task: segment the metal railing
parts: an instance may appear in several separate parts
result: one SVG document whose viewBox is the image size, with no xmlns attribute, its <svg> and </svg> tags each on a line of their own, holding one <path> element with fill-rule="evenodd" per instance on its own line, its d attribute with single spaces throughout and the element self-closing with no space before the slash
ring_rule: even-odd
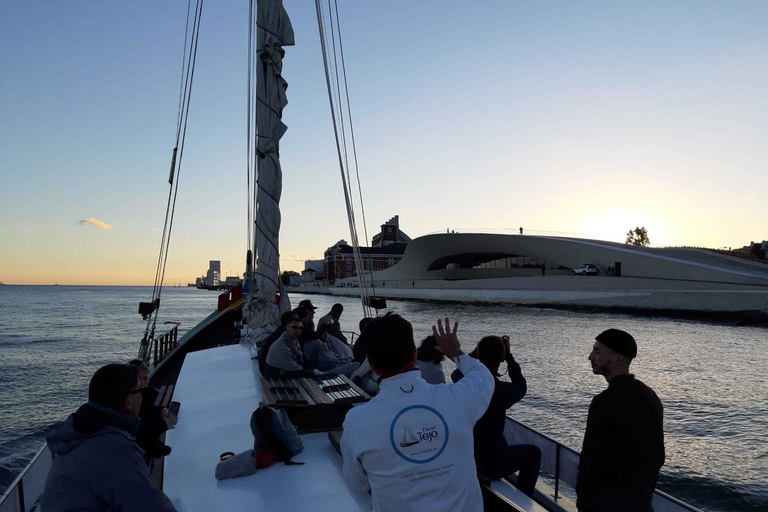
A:
<svg viewBox="0 0 768 512">
<path fill-rule="evenodd" d="M 556 505 L 561 497 L 561 484 L 566 484 L 572 488 L 576 486 L 580 456 L 578 452 L 527 426 L 511 418 L 507 418 L 504 433 L 505 438 L 509 444 L 533 444 L 541 449 L 541 470 L 553 475 L 555 484 L 553 498 Z M 654 490 L 653 505 L 655 512 L 701 512 L 700 510 L 677 499 L 659 490 Z"/>
<path fill-rule="evenodd" d="M 34 508 L 44 490 L 46 479 L 51 468 L 53 460 L 52 455 L 45 443 L 24 470 L 9 487 L 0 499 L 0 512 L 29 512 Z"/>
<path fill-rule="evenodd" d="M 153 365 L 156 366 L 170 353 L 178 346 L 178 324 L 175 327 L 166 333 L 154 339 Z"/>
</svg>

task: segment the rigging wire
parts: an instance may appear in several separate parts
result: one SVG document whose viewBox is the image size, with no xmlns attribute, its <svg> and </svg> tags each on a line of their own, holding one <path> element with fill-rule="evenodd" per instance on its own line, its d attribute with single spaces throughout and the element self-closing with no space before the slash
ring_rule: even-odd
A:
<svg viewBox="0 0 768 512">
<path fill-rule="evenodd" d="M 366 242 L 371 239 L 368 236 L 363 197 L 359 173 L 359 169 L 353 125 L 346 70 L 342 40 L 340 22 L 338 11 L 338 1 L 334 0 L 334 5 L 338 31 L 340 55 L 341 59 L 347 108 L 349 120 L 349 124 L 353 153 L 356 176 L 360 201 L 364 233 Z M 373 257 L 371 257 L 371 263 L 369 270 L 371 281 L 372 292 L 375 296 L 375 286 L 373 278 Z"/>
<path fill-rule="evenodd" d="M 364 312 L 365 316 L 371 316 L 369 307 L 365 299 L 366 291 L 362 262 L 360 260 L 359 245 L 357 241 L 356 227 L 354 220 L 354 212 L 350 194 L 350 189 L 345 171 L 345 159 L 342 154 L 343 137 L 339 137 L 339 125 L 334 104 L 331 74 L 329 65 L 327 38 L 324 26 L 324 18 L 321 0 L 315 0 L 323 59 L 326 82 L 331 111 L 340 169 L 350 232 L 353 244 L 353 252 L 358 270 L 357 274 L 360 285 Z M 346 155 L 346 146 L 343 151 Z"/>
<path fill-rule="evenodd" d="M 174 146 L 169 179 L 169 192 L 161 243 L 153 288 L 152 301 L 154 305 L 154 314 L 148 314 L 146 327 L 139 354 L 146 360 L 148 356 L 149 345 L 154 337 L 169 251 L 175 208 L 179 185 L 191 96 L 199 37 L 200 23 L 202 14 L 203 0 L 196 0 L 195 8 L 190 37 L 190 22 L 191 0 L 188 0 L 180 89 L 180 96 L 177 119 L 176 137 Z"/>
</svg>

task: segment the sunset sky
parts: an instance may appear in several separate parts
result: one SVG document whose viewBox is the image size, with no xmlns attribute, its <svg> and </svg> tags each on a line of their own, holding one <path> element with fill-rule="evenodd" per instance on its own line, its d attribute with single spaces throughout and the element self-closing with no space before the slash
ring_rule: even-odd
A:
<svg viewBox="0 0 768 512">
<path fill-rule="evenodd" d="M 768 30 L 768 2 L 500 1 L 467 2 L 338 0 L 369 237 L 390 217 L 399 213 L 402 229 L 412 237 L 447 229 L 504 229 L 622 241 L 628 229 L 645 225 L 653 245 L 740 246 L 768 238 Z M 0 16 L 0 282 L 19 284 L 152 284 L 168 191 L 167 176 L 174 141 L 186 3 L 178 0 L 117 2 L 5 1 Z M 166 284 L 192 282 L 208 268 L 208 260 L 221 260 L 223 275 L 243 273 L 246 245 L 246 37 L 248 1 L 217 0 L 205 2 L 188 132 Z M 305 259 L 321 258 L 324 249 L 349 235 L 325 85 L 314 4 L 308 0 L 284 0 L 296 33 L 296 47 L 287 47 L 284 68 L 289 103 L 283 115 L 289 130 L 281 142 L 283 181 L 281 248 L 283 269 L 301 270 Z"/>
</svg>

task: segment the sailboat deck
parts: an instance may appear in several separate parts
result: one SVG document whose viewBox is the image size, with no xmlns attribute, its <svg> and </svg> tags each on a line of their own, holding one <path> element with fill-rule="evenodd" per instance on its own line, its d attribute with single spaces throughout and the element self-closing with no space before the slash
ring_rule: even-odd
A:
<svg viewBox="0 0 768 512">
<path fill-rule="evenodd" d="M 262 398 L 257 361 L 251 359 L 255 354 L 248 346 L 234 345 L 187 354 L 177 384 L 173 399 L 181 403 L 178 426 L 167 433 L 167 442 L 173 451 L 165 460 L 163 489 L 180 512 L 223 510 L 291 510 L 336 511 L 371 510 L 371 499 L 366 493 L 351 490 L 344 481 L 341 472 L 341 460 L 331 446 L 325 433 L 302 435 L 305 450 L 293 460 L 307 463 L 302 466 L 288 466 L 278 463 L 253 475 L 218 482 L 214 476 L 220 454 L 229 451 L 237 453 L 253 448 L 253 437 L 249 425 L 250 417 Z"/>
</svg>

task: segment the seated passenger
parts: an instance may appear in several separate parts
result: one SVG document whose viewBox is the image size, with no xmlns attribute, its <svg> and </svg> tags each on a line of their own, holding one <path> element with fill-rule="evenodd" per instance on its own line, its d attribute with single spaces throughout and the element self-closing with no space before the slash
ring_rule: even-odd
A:
<svg viewBox="0 0 768 512">
<path fill-rule="evenodd" d="M 428 336 L 422 342 L 420 346 L 417 350 L 417 358 L 416 365 L 421 372 L 422 377 L 428 384 L 442 384 L 446 383 L 445 376 L 442 365 L 442 362 L 445 357 L 441 352 L 437 350 L 437 343 L 434 336 Z"/>
<path fill-rule="evenodd" d="M 540 449 L 533 445 L 508 445 L 503 435 L 507 409 L 522 399 L 527 391 L 526 381 L 521 372 L 519 364 L 515 361 L 510 351 L 508 337 L 487 336 L 481 339 L 472 355 L 485 365 L 495 377 L 495 388 L 487 411 L 474 427 L 475 457 L 479 473 L 492 480 L 502 478 L 519 471 L 517 487 L 532 498 L 539 472 L 541 455 Z M 499 380 L 498 368 L 502 361 L 507 361 L 510 383 Z M 463 375 L 459 369 L 452 374 L 453 382 L 459 382 Z"/>
<path fill-rule="evenodd" d="M 40 508 L 46 512 L 66 512 L 78 510 L 151 511 L 175 511 L 174 506 L 161 490 L 154 487 L 152 478 L 144 459 L 144 452 L 136 443 L 133 436 L 139 425 L 138 415 L 142 404 L 142 388 L 139 383 L 138 367 L 124 364 L 111 364 L 98 369 L 89 383 L 88 401 L 47 436 L 48 446 L 54 457 L 40 502 Z"/>
<path fill-rule="evenodd" d="M 370 317 L 366 317 L 361 319 L 359 323 L 359 328 L 360 334 L 354 344 L 353 349 L 353 360 L 357 362 L 361 363 L 365 360 L 367 355 L 365 342 L 362 335 L 364 330 L 369 323 L 374 319 Z"/>
<path fill-rule="evenodd" d="M 299 344 L 298 339 L 304 327 L 299 320 L 294 317 L 287 322 L 285 331 L 270 347 L 266 358 L 265 373 L 265 378 L 284 378 L 305 377 L 314 375 L 320 372 L 314 371 L 307 365 Z"/>
<path fill-rule="evenodd" d="M 300 306 L 293 311 L 301 322 L 303 327 L 302 332 L 298 340 L 307 365 L 311 368 L 326 372 L 342 373 L 348 376 L 358 368 L 360 364 L 352 362 L 352 351 L 347 345 L 327 333 L 322 335 L 313 330 L 312 315 L 310 310 Z"/>
<path fill-rule="evenodd" d="M 381 377 L 379 394 L 375 398 L 348 411 L 344 422 L 341 443 L 344 477 L 352 488 L 371 491 L 373 511 L 421 512 L 426 511 L 482 511 L 483 502 L 473 457 L 472 427 L 485 411 L 493 393 L 494 380 L 487 368 L 474 359 L 463 354 L 456 336 L 457 323 L 451 332 L 446 318 L 446 333 L 441 322 L 433 329 L 438 345 L 446 356 L 454 360 L 466 376 L 460 383 L 442 386 L 429 386 L 415 368 L 416 352 L 411 324 L 400 316 L 391 313 L 373 320 L 365 329 L 368 358 L 372 369 Z"/>
<path fill-rule="evenodd" d="M 175 428 L 179 418 L 170 415 L 167 408 L 154 406 L 154 403 L 158 395 L 158 390 L 149 384 L 149 367 L 143 360 L 139 359 L 130 360 L 129 365 L 136 366 L 139 371 L 139 382 L 142 389 L 142 403 L 139 415 L 141 419 L 139 429 L 136 435 L 136 441 L 144 451 L 148 463 L 150 459 L 169 455 L 172 449 L 160 440 L 161 435 L 169 429 Z"/>
<path fill-rule="evenodd" d="M 314 318 L 316 307 L 312 304 L 311 300 L 307 299 L 300 301 L 298 307 L 307 310 L 308 314 L 308 318 L 307 322 L 309 326 L 310 331 L 315 331 L 315 325 L 313 320 Z"/>
<path fill-rule="evenodd" d="M 332 307 L 330 312 L 319 320 L 318 325 L 318 332 L 325 331 L 346 343 L 347 343 L 347 339 L 342 332 L 340 324 L 340 317 L 343 311 L 343 305 L 339 303 L 335 303 Z"/>
<path fill-rule="evenodd" d="M 286 326 L 289 321 L 293 319 L 299 320 L 298 319 L 293 311 L 289 311 L 281 314 L 281 325 L 262 342 L 262 347 L 260 348 L 258 356 L 259 370 L 262 375 L 265 375 L 266 369 L 266 360 L 269 350 L 272 345 L 286 330 Z"/>
</svg>

